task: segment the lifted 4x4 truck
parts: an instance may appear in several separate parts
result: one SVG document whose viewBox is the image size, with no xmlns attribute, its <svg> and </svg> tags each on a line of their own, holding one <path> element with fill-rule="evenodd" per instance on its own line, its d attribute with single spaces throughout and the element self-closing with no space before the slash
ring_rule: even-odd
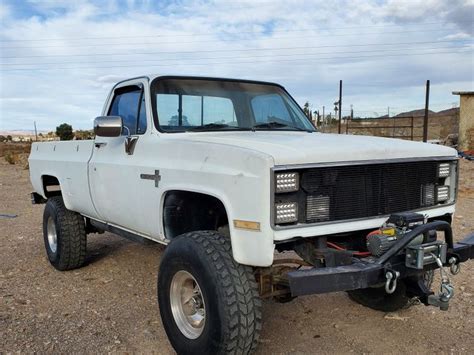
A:
<svg viewBox="0 0 474 355">
<path fill-rule="evenodd" d="M 159 270 L 157 286 L 159 308 L 163 324 L 172 346 L 179 353 L 248 353 L 256 348 L 262 320 L 261 299 L 271 298 L 285 302 L 302 295 L 347 291 L 352 299 L 366 306 L 383 311 L 392 311 L 406 306 L 413 298 L 446 311 L 454 292 L 447 272 L 458 273 L 461 263 L 474 257 L 474 234 L 454 244 L 451 226 L 457 192 L 458 170 L 456 150 L 446 147 L 416 142 L 361 136 L 322 134 L 315 129 L 292 97 L 279 84 L 242 80 L 169 76 L 145 76 L 122 81 L 114 86 L 104 106 L 103 114 L 94 121 L 95 139 L 86 141 L 34 143 L 29 160 L 34 203 L 45 203 L 43 229 L 46 252 L 51 263 L 57 270 L 69 270 L 83 266 L 86 259 L 87 234 L 108 231 L 127 238 L 167 244 Z M 431 292 L 434 270 L 441 272 L 440 285 Z"/>
</svg>

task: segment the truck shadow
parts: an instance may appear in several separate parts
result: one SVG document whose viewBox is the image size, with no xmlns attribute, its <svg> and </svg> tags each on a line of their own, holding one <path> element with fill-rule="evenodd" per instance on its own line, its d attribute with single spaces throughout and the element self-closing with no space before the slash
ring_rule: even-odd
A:
<svg viewBox="0 0 474 355">
<path fill-rule="evenodd" d="M 136 242 L 108 233 L 102 234 L 94 234 L 88 235 L 86 265 L 92 265 L 104 259 L 116 259 L 117 261 L 126 255 L 127 257 L 139 260 L 142 254 L 146 254 L 153 253 L 159 260 L 164 250 L 164 246 L 160 244 L 151 241 L 143 243 Z"/>
</svg>

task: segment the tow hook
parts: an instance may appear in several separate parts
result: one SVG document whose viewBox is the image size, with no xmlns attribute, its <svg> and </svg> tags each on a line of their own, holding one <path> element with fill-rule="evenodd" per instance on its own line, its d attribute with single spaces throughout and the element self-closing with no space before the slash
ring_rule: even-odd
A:
<svg viewBox="0 0 474 355">
<path fill-rule="evenodd" d="M 443 266 L 442 262 L 439 257 L 432 253 L 432 255 L 436 261 L 439 267 L 441 279 L 440 290 L 439 294 L 429 295 L 428 298 L 428 304 L 438 307 L 443 311 L 447 311 L 449 307 L 449 302 L 454 295 L 454 287 L 451 285 L 449 277 Z M 456 260 L 452 257 L 449 262 L 450 264 L 450 269 L 453 274 L 453 264 L 455 267 L 455 271 L 459 272 L 459 267 L 456 268 Z M 454 262 L 451 262 L 451 259 L 454 259 Z"/>
<path fill-rule="evenodd" d="M 461 268 L 461 266 L 459 262 L 457 261 L 456 257 L 451 257 L 448 262 L 449 262 L 450 266 L 450 271 L 452 275 L 455 275 L 459 273 Z"/>
<path fill-rule="evenodd" d="M 385 275 L 386 279 L 385 288 L 386 293 L 389 294 L 393 294 L 395 291 L 397 287 L 397 280 L 400 275 L 401 274 L 397 271 L 388 270 Z"/>
</svg>

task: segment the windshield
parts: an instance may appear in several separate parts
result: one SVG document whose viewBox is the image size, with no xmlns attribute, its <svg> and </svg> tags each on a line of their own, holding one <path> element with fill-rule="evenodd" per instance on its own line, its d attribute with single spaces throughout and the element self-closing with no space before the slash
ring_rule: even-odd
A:
<svg viewBox="0 0 474 355">
<path fill-rule="evenodd" d="M 314 127 L 297 104 L 283 89 L 276 85 L 233 81 L 227 80 L 192 79 L 184 78 L 162 79 L 158 78 L 151 85 L 152 104 L 156 122 L 161 131 L 170 132 L 227 130 L 272 130 L 315 131 Z"/>
</svg>

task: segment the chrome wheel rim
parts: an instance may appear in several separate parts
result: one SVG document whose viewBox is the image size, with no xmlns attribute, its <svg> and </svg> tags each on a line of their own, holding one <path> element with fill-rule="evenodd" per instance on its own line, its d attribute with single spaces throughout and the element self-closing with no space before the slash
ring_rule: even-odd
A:
<svg viewBox="0 0 474 355">
<path fill-rule="evenodd" d="M 47 225 L 47 235 L 48 243 L 50 250 L 54 253 L 56 253 L 57 249 L 57 235 L 56 226 L 53 218 L 51 216 L 48 218 Z"/>
<path fill-rule="evenodd" d="M 204 328 L 206 317 L 206 313 L 204 300 L 201 289 L 195 278 L 188 271 L 180 270 L 172 278 L 170 290 L 170 301 L 171 309 L 175 323 L 184 336 L 190 339 L 197 339 L 202 333 Z"/>
</svg>

